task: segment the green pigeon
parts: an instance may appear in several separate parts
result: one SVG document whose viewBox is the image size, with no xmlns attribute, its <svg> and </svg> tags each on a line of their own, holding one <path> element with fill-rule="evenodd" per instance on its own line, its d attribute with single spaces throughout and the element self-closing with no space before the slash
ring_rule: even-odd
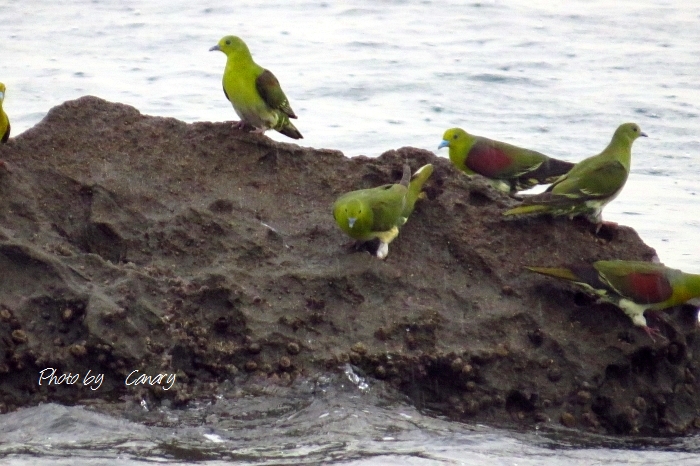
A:
<svg viewBox="0 0 700 466">
<path fill-rule="evenodd" d="M 6 143 L 9 138 L 10 134 L 10 123 L 9 119 L 2 106 L 6 92 L 6 88 L 4 84 L 0 83 L 0 143 Z"/>
<path fill-rule="evenodd" d="M 452 128 L 445 131 L 442 141 L 437 148 L 449 147 L 449 157 L 454 166 L 468 175 L 479 174 L 489 179 L 492 185 L 497 189 L 514 194 L 520 190 L 528 189 L 538 184 L 545 184 L 550 183 L 560 176 L 568 172 L 575 164 L 551 158 L 541 153 L 484 137 L 472 135 L 460 128 Z"/>
<path fill-rule="evenodd" d="M 644 315 L 645 310 L 658 311 L 685 303 L 700 296 L 700 275 L 685 273 L 676 269 L 669 268 L 661 264 L 639 261 L 612 260 L 560 268 L 526 267 L 533 272 L 572 281 L 598 296 L 601 300 L 612 303 L 622 309 L 635 325 L 643 328 L 650 336 L 657 331 L 648 327 Z"/>
<path fill-rule="evenodd" d="M 362 242 L 379 238 L 380 244 L 375 256 L 383 260 L 388 254 L 388 245 L 399 235 L 399 228 L 405 223 L 412 212 L 416 201 L 425 196 L 421 191 L 423 185 L 432 173 L 433 167 L 429 164 L 420 168 L 412 179 L 408 165 L 404 166 L 404 173 L 400 183 L 383 185 L 378 187 L 353 191 L 340 196 L 333 205 L 333 214 L 337 225 L 352 238 Z"/>
<path fill-rule="evenodd" d="M 603 207 L 617 196 L 625 185 L 630 169 L 632 143 L 640 136 L 647 136 L 636 123 L 625 123 L 618 127 L 607 147 L 599 154 L 585 159 L 578 163 L 566 174 L 557 179 L 545 192 L 526 198 L 521 205 L 505 212 L 505 216 L 547 213 L 556 216 L 567 215 L 571 218 L 578 215 L 584 215 L 600 229 L 602 222 L 601 214 Z"/>
<path fill-rule="evenodd" d="M 239 130 L 248 125 L 256 128 L 255 132 L 261 133 L 269 129 L 273 129 L 293 139 L 299 139 L 304 138 L 294 125 L 290 122 L 290 118 L 297 118 L 288 101 L 276 77 L 268 70 L 255 63 L 247 46 L 238 36 L 225 36 L 214 46 L 208 50 L 212 51 L 217 50 L 222 52 L 227 56 L 227 60 L 222 81 L 225 95 L 241 120 L 236 126 Z"/>
</svg>

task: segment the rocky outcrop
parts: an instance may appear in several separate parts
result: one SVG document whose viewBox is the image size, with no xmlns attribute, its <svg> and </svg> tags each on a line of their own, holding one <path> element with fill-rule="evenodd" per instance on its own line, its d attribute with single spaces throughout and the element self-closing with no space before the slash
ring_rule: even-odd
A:
<svg viewBox="0 0 700 466">
<path fill-rule="evenodd" d="M 572 286 L 526 272 L 523 265 L 552 265 L 612 258 L 651 260 L 655 253 L 629 228 L 603 229 L 597 237 L 589 223 L 562 219 L 504 220 L 500 213 L 515 201 L 454 170 L 448 161 L 423 150 L 405 148 L 389 151 L 377 158 L 347 158 L 337 151 L 305 148 L 234 130 L 230 123 L 184 123 L 173 119 L 144 116 L 131 107 L 87 96 L 52 109 L 43 121 L 0 148 L 8 169 L 0 173 L 0 406 L 4 410 L 48 400 L 72 404 L 96 398 L 108 401 L 145 396 L 178 404 L 215 393 L 226 378 L 241 387 L 251 380 L 287 384 L 350 364 L 408 395 L 417 405 L 466 421 L 529 426 L 548 422 L 601 432 L 659 434 L 680 433 L 699 426 L 697 310 L 679 307 L 653 322 L 668 339 L 652 341 L 615 307 L 597 304 Z M 436 169 L 427 186 L 428 199 L 420 202 L 384 261 L 348 247 L 348 240 L 334 222 L 329 208 L 340 193 L 398 180 L 405 162 L 415 170 L 429 161 Z M 125 384 L 134 369 L 145 375 L 176 374 L 175 383 Z M 45 368 L 80 376 L 74 384 L 38 380 Z M 98 388 L 84 379 L 88 372 L 105 376 Z"/>
</svg>

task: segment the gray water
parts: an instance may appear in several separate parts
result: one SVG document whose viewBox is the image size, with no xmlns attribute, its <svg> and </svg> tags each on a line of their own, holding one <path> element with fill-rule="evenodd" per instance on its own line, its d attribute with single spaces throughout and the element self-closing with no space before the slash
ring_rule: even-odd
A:
<svg viewBox="0 0 700 466">
<path fill-rule="evenodd" d="M 330 378 L 303 382 L 292 389 L 273 386 L 262 387 L 258 393 L 266 396 L 221 396 L 211 402 L 195 404 L 184 411 L 135 405 L 125 418 L 116 419 L 83 407 L 67 407 L 51 404 L 25 409 L 2 416 L 0 427 L 0 464 L 20 465 L 134 466 L 145 462 L 211 466 L 226 464 L 264 465 L 303 465 L 326 464 L 366 465 L 519 465 L 564 464 L 574 466 L 605 465 L 698 465 L 700 440 L 696 438 L 676 439 L 618 439 L 582 434 L 564 428 L 521 433 L 479 425 L 469 425 L 452 422 L 418 412 L 410 406 L 396 401 L 396 395 L 370 383 L 362 388 L 341 375 Z"/>
<path fill-rule="evenodd" d="M 347 156 L 377 154 L 406 145 L 435 150 L 445 129 L 458 125 L 471 132 L 535 149 L 573 162 L 602 151 L 619 123 L 635 120 L 650 137 L 634 143 L 631 177 L 621 195 L 604 210 L 605 219 L 634 227 L 667 265 L 700 274 L 700 208 L 696 185 L 700 164 L 700 1 L 634 1 L 389 1 L 363 0 L 340 2 L 274 1 L 200 3 L 182 0 L 41 2 L 6 2 L 0 10 L 3 43 L 0 79 L 8 87 L 5 105 L 15 136 L 40 121 L 51 107 L 87 94 L 133 105 L 145 114 L 174 117 L 189 122 L 237 119 L 221 89 L 224 54 L 207 51 L 226 33 L 244 37 L 258 62 L 275 72 L 300 119 L 295 123 L 304 135 L 301 145 L 342 150 Z M 670 443 L 618 443 L 610 438 L 571 439 L 561 432 L 525 434 L 446 422 L 366 394 L 341 392 L 332 398 L 312 392 L 304 405 L 260 411 L 260 416 L 223 426 L 205 416 L 191 428 L 150 427 L 113 419 L 82 409 L 47 405 L 1 416 L 0 448 L 6 464 L 77 464 L 130 464 L 191 455 L 211 462 L 235 460 L 247 464 L 306 464 L 312 462 L 355 464 L 696 464 L 697 438 Z M 244 398 L 228 406 L 234 412 L 247 402 Z M 187 411 L 174 411 L 163 416 L 195 416 Z M 268 131 L 270 138 L 291 141 Z"/>
</svg>

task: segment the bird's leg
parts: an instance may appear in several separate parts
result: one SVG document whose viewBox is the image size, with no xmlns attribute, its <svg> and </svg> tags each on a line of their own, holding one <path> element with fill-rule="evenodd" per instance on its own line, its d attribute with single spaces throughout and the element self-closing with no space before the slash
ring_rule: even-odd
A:
<svg viewBox="0 0 700 466">
<path fill-rule="evenodd" d="M 388 244 L 392 241 L 398 236 L 399 232 L 398 227 L 394 226 L 391 230 L 384 232 L 379 233 L 375 236 L 380 240 L 380 244 L 376 254 L 377 258 L 384 259 L 388 254 Z"/>
<path fill-rule="evenodd" d="M 366 242 L 359 240 L 351 240 L 346 243 L 345 243 L 344 247 L 348 250 L 357 252 L 366 249 Z"/>
<path fill-rule="evenodd" d="M 654 335 L 665 339 L 667 338 L 663 335 L 662 335 L 658 328 L 648 326 L 644 314 L 647 310 L 642 306 L 622 297 L 618 303 L 618 305 L 632 321 L 634 325 L 642 328 L 647 334 L 651 338 L 652 342 L 655 342 Z M 650 316 L 660 317 L 654 313 L 650 313 Z"/>
<path fill-rule="evenodd" d="M 595 233 L 597 236 L 599 232 L 603 226 L 605 226 L 613 230 L 617 229 L 619 226 L 619 224 L 615 222 L 605 221 L 600 220 L 597 224 L 596 222 L 596 228 Z"/>
</svg>

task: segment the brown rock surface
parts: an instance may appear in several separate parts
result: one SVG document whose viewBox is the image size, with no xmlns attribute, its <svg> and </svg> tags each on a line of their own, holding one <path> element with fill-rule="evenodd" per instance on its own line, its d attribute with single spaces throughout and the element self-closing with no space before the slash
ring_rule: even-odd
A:
<svg viewBox="0 0 700 466">
<path fill-rule="evenodd" d="M 251 379 L 288 383 L 352 363 L 373 377 L 409 395 L 416 404 L 464 420 L 495 424 L 548 422 L 603 432 L 680 433 L 692 426 L 700 407 L 695 310 L 684 307 L 665 314 L 656 324 L 668 339 L 653 342 L 614 306 L 596 304 L 572 286 L 529 273 L 522 265 L 550 265 L 615 258 L 649 260 L 655 255 L 630 228 L 604 229 L 597 238 L 587 222 L 546 219 L 507 222 L 499 214 L 514 201 L 452 169 L 448 161 L 421 149 L 402 148 L 375 158 L 346 158 L 339 151 L 309 149 L 234 130 L 229 123 L 184 123 L 173 119 L 144 116 L 131 107 L 87 96 L 52 109 L 43 121 L 0 148 L 0 156 L 12 171 L 0 170 L 0 402 L 10 408 L 46 400 L 71 403 L 95 397 L 114 402 L 133 393 L 180 402 L 211 394 L 218 383 L 228 378 L 243 386 Z M 348 248 L 348 240 L 335 224 L 329 208 L 340 193 L 398 180 L 404 161 L 414 169 L 430 161 L 436 169 L 426 188 L 430 198 L 420 203 L 383 261 Z M 38 386 L 39 371 L 49 366 L 61 373 L 105 373 L 105 382 L 95 392 L 81 385 Z M 178 373 L 173 389 L 146 393 L 123 382 L 134 369 L 147 374 Z"/>
</svg>

